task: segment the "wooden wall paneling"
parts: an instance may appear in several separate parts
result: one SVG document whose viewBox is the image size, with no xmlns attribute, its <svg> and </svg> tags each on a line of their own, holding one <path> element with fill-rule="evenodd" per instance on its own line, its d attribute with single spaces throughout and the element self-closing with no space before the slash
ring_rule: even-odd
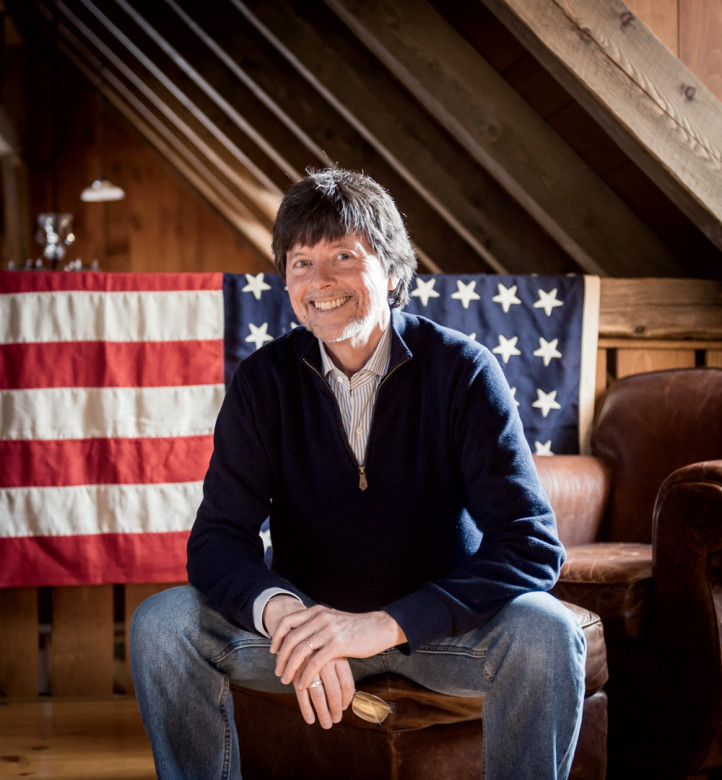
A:
<svg viewBox="0 0 722 780">
<path fill-rule="evenodd" d="M 38 593 L 36 588 L 13 588 L 0 590 L 0 696 L 28 697 L 38 695 L 38 679 L 39 620 L 38 609 Z"/>
<path fill-rule="evenodd" d="M 670 53 L 640 20 L 636 19 L 621 0 L 611 0 L 601 3 L 596 0 L 538 0 L 534 4 L 523 0 L 483 0 L 486 4 L 604 128 L 629 156 L 693 221 L 717 247 L 722 248 L 722 193 L 719 186 L 719 173 L 722 162 L 722 105 L 695 75 Z"/>
<path fill-rule="evenodd" d="M 680 267 L 666 246 L 629 210 L 623 202 L 471 46 L 467 45 L 430 5 L 409 0 L 386 0 L 369 5 L 357 0 L 325 0 L 329 6 L 433 115 L 442 121 L 460 144 L 508 190 L 569 253 L 586 272 L 630 275 L 641 256 L 670 272 Z M 487 0 L 486 4 L 496 12 L 496 7 Z"/>
<path fill-rule="evenodd" d="M 56 587 L 52 589 L 51 691 L 53 696 L 111 696 L 113 691 L 113 587 L 109 585 L 96 586 Z"/>
<path fill-rule="evenodd" d="M 145 600 L 153 595 L 178 584 L 174 583 L 164 584 L 159 583 L 135 584 L 124 585 L 124 621 L 125 637 L 124 641 L 125 651 L 125 693 L 131 696 L 134 692 L 129 655 L 129 631 L 132 617 L 137 607 Z"/>
<path fill-rule="evenodd" d="M 717 367 L 722 368 L 722 349 L 710 349 L 706 351 L 705 358 L 705 365 L 712 367 Z"/>
<path fill-rule="evenodd" d="M 679 57 L 721 101 L 722 99 L 722 4 L 717 0 L 679 0 Z"/>
<path fill-rule="evenodd" d="M 677 349 L 667 348 L 650 348 L 646 346 L 617 348 L 617 378 L 646 372 L 679 368 L 693 368 L 695 364 L 695 350 L 681 347 Z"/>
<path fill-rule="evenodd" d="M 675 56 L 679 56 L 679 23 L 678 19 L 680 0 L 625 0 L 628 7 L 635 15 L 639 17 L 654 34 Z M 692 0 L 694 4 L 699 0 Z"/>
<path fill-rule="evenodd" d="M 601 283 L 599 333 L 600 339 L 648 339 L 722 341 L 722 280 L 670 279 L 614 279 L 602 278 Z"/>
</svg>

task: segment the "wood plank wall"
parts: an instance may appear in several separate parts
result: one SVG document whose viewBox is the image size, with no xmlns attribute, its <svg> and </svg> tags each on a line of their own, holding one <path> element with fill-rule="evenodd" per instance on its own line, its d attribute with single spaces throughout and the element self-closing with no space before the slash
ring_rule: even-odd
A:
<svg viewBox="0 0 722 780">
<path fill-rule="evenodd" d="M 0 590 L 0 696 L 31 697 L 41 692 L 59 696 L 109 696 L 114 693 L 132 693 L 132 684 L 124 655 L 129 619 L 139 602 L 169 585 L 136 584 L 124 586 L 103 585 L 90 587 Z M 616 378 L 651 370 L 698 366 L 722 367 L 722 281 L 650 279 L 644 280 L 602 279 L 597 370 L 597 396 Z"/>
</svg>

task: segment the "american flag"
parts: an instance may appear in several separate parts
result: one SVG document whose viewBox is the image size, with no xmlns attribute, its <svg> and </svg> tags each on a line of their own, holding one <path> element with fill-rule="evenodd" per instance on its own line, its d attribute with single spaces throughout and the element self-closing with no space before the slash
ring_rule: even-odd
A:
<svg viewBox="0 0 722 780">
<path fill-rule="evenodd" d="M 201 496 L 202 481 L 212 449 L 212 430 L 228 380 L 243 357 L 296 325 L 283 282 L 277 274 L 120 274 L 73 272 L 0 272 L 0 587 L 177 581 L 185 579 L 185 545 Z M 407 310 L 456 328 L 490 347 L 499 360 L 512 387 L 532 450 L 543 453 L 577 452 L 591 395 L 580 384 L 586 353 L 595 354 L 596 322 L 589 314 L 595 295 L 589 277 L 434 276 L 417 276 Z"/>
</svg>

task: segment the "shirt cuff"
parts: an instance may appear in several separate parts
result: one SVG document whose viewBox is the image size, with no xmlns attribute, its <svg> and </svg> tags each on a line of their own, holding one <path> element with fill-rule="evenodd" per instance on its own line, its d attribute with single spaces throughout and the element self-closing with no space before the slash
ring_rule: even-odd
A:
<svg viewBox="0 0 722 780">
<path fill-rule="evenodd" d="M 263 613 L 266 605 L 274 596 L 281 595 L 288 595 L 298 600 L 301 604 L 303 603 L 297 595 L 285 589 L 277 587 L 273 587 L 265 590 L 256 598 L 253 608 L 253 616 L 254 626 L 257 632 L 263 636 L 270 638 L 270 637 L 263 623 Z"/>
</svg>

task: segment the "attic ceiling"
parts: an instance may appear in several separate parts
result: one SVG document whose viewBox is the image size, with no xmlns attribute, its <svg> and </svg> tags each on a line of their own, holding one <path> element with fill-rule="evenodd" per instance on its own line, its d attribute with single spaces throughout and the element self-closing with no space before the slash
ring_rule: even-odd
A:
<svg viewBox="0 0 722 780">
<path fill-rule="evenodd" d="M 618 0 L 333 0 L 164 0 L 15 0 L 5 3 L 20 27 L 57 38 L 60 48 L 146 138 L 262 256 L 269 257 L 271 225 L 282 193 L 308 167 L 335 163 L 369 172 L 389 189 L 404 213 L 424 271 L 458 273 L 590 273 L 612 276 L 722 277 L 722 105 Z"/>
</svg>

